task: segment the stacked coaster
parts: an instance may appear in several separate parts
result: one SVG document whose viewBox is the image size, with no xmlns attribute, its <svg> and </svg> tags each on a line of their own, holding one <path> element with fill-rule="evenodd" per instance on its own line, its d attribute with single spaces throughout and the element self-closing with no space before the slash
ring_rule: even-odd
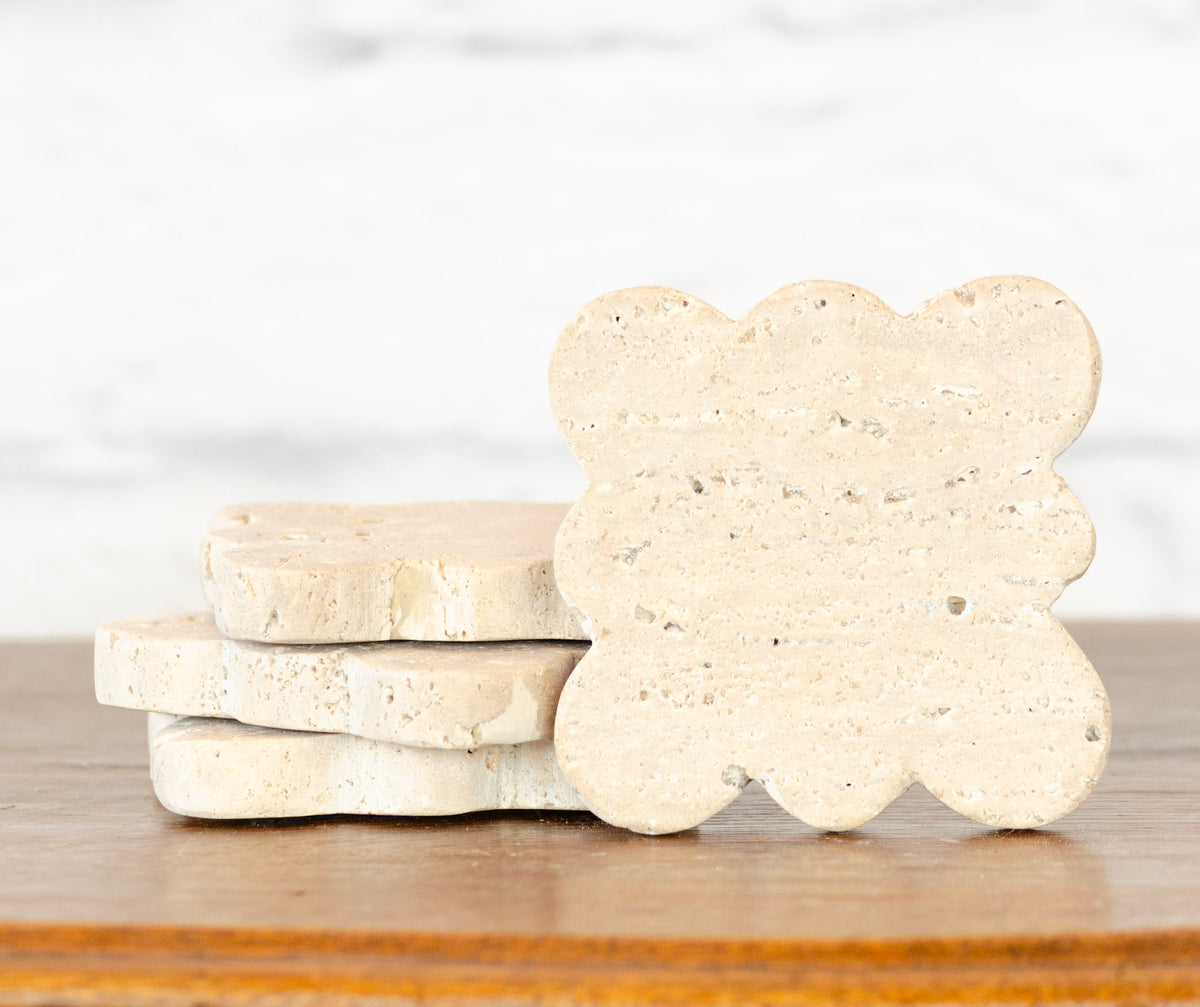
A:
<svg viewBox="0 0 1200 1007">
<path fill-rule="evenodd" d="M 328 814 L 442 815 L 494 809 L 582 809 L 585 805 L 560 773 L 553 748 L 554 716 L 561 688 L 587 648 L 582 631 L 556 588 L 553 572 L 554 538 L 567 506 L 523 503 L 431 503 L 389 506 L 271 505 L 222 509 L 202 547 L 202 577 L 212 612 L 107 624 L 96 632 L 95 693 L 106 704 L 150 711 L 151 776 L 158 799 L 173 812 L 204 818 L 283 817 Z"/>
</svg>

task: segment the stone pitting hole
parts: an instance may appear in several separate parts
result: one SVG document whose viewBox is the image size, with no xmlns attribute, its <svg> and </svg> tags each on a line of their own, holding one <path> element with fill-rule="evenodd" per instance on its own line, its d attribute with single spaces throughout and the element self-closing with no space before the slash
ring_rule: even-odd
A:
<svg viewBox="0 0 1200 1007">
<path fill-rule="evenodd" d="M 951 614 L 956 615 L 960 615 L 964 613 L 967 603 L 963 597 L 957 596 L 949 596 L 947 599 L 947 607 Z"/>
<path fill-rule="evenodd" d="M 954 488 L 955 486 L 977 481 L 981 475 L 981 467 L 973 465 L 966 467 L 945 482 L 946 488 Z"/>
<path fill-rule="evenodd" d="M 631 546 L 618 549 L 614 552 L 612 557 L 613 561 L 622 561 L 628 565 L 634 565 L 641 553 L 643 551 L 651 545 L 650 539 L 645 539 L 639 546 Z"/>
<path fill-rule="evenodd" d="M 1103 735 L 1099 726 L 1095 724 L 1089 724 L 1085 731 L 1085 739 L 1089 742 L 1095 742 L 1100 740 Z"/>
<path fill-rule="evenodd" d="M 745 768 L 741 766 L 733 765 L 729 765 L 722 775 L 722 782 L 727 785 L 742 789 L 749 783 L 750 778 Z"/>
</svg>

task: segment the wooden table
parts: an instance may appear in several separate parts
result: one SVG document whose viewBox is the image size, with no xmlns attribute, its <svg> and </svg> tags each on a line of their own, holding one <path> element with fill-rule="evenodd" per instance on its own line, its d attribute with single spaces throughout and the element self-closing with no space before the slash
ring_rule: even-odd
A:
<svg viewBox="0 0 1200 1007">
<path fill-rule="evenodd" d="M 583 814 L 479 815 L 437 820 L 354 819 L 218 824 L 182 820 L 159 807 L 149 787 L 143 715 L 97 707 L 91 697 L 90 650 L 85 644 L 0 645 L 0 1002 L 74 1004 L 352 1003 L 745 1004 L 906 1002 L 1200 1002 L 1200 624 L 1098 624 L 1073 627 L 1107 683 L 1114 708 L 1115 744 L 1107 772 L 1093 796 L 1072 816 L 1040 832 L 997 834 L 961 819 L 916 787 L 874 821 L 850 834 L 822 834 L 788 817 L 757 789 L 701 828 L 671 837 L 647 838 L 612 829 Z"/>
</svg>

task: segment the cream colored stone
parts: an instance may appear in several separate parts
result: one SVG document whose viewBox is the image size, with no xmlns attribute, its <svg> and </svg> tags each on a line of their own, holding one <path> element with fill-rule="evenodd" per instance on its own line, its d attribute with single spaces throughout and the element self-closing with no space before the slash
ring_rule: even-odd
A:
<svg viewBox="0 0 1200 1007">
<path fill-rule="evenodd" d="M 487 746 L 468 751 L 398 746 L 348 735 L 299 732 L 252 726 L 226 720 L 149 714 L 151 777 L 157 798 L 169 811 L 193 817 L 222 819 L 290 817 L 335 814 L 430 816 L 503 809 L 574 810 L 584 806 L 559 772 L 551 741 L 509 746 Z"/>
<path fill-rule="evenodd" d="M 584 644 L 540 641 L 461 644 L 402 642 L 308 646 L 251 643 L 223 638 L 209 613 L 107 624 L 96 631 L 95 688 L 99 702 L 129 708 L 207 717 L 225 717 L 266 727 L 344 733 L 410 746 L 467 749 L 482 745 L 513 744 L 552 738 L 555 705 L 564 682 L 586 648 Z"/>
<path fill-rule="evenodd" d="M 475 641 L 527 639 L 580 639 L 584 636 L 555 588 L 552 564 L 553 539 L 567 505 L 494 502 L 451 502 L 374 506 L 302 504 L 268 504 L 223 508 L 217 515 L 202 548 L 203 585 L 223 633 L 234 638 L 275 643 L 331 643 L 386 640 Z"/>
<path fill-rule="evenodd" d="M 1025 277 L 996 277 L 944 292 L 903 318 L 865 290 L 816 281 L 783 288 L 734 322 L 690 295 L 658 287 L 619 291 L 590 302 L 561 333 L 551 367 L 551 399 L 560 428 L 591 482 L 558 533 L 555 568 L 561 590 L 589 619 L 595 642 L 564 688 L 556 721 L 557 747 L 565 773 L 597 815 L 648 834 L 687 829 L 713 814 L 755 778 L 791 813 L 818 827 L 846 830 L 870 819 L 914 781 L 972 819 L 997 827 L 1041 826 L 1073 810 L 1100 776 L 1109 745 L 1110 713 L 1103 686 L 1086 658 L 1049 611 L 1065 585 L 1086 570 L 1094 551 L 1092 524 L 1051 463 L 1081 432 L 1094 406 L 1101 364 L 1093 332 L 1075 305 L 1051 285 Z"/>
</svg>

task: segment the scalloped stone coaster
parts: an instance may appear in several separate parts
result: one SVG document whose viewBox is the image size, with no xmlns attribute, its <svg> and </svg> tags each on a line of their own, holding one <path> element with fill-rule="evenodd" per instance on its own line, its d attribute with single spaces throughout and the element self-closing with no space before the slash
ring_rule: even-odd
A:
<svg viewBox="0 0 1200 1007">
<path fill-rule="evenodd" d="M 649 834 L 687 829 L 714 814 L 754 778 L 790 813 L 822 829 L 848 829 L 869 820 L 915 781 L 976 822 L 1007 829 L 1043 825 L 1071 811 L 1098 781 L 1109 748 L 1110 712 L 1103 686 L 1087 659 L 1050 612 L 1050 605 L 1092 560 L 1095 538 L 1087 514 L 1050 464 L 1081 432 L 1094 407 L 1101 369 L 1097 343 L 1085 317 L 1063 293 L 1039 280 L 1009 276 L 978 280 L 937 296 L 905 318 L 866 291 L 841 283 L 809 282 L 782 288 L 735 321 L 688 294 L 659 287 L 613 292 L 586 305 L 560 336 L 550 369 L 551 395 L 558 426 L 591 482 L 560 528 L 554 562 L 560 590 L 581 611 L 594 642 L 562 692 L 555 725 L 559 762 L 592 811 L 612 823 Z"/>
<path fill-rule="evenodd" d="M 555 533 L 568 505 L 477 501 L 384 505 L 266 504 L 222 508 L 202 546 L 202 576 L 205 593 L 223 633 L 236 639 L 281 643 L 339 643 L 390 640 L 471 641 L 585 638 L 555 587 L 552 560 Z"/>
<path fill-rule="evenodd" d="M 586 649 L 586 644 L 542 641 L 459 644 L 404 642 L 302 646 L 254 643 L 223 638 L 209 612 L 107 624 L 97 629 L 95 651 L 95 690 L 100 703 L 136 709 L 206 717 L 225 717 L 256 725 L 296 730 L 346 733 L 408 746 L 462 749 L 551 739 L 557 698 L 569 674 Z"/>
<path fill-rule="evenodd" d="M 483 747 L 470 751 L 399 746 L 343 734 L 324 734 L 251 726 L 228 720 L 149 714 L 151 777 L 156 796 L 167 809 L 185 816 L 214 819 L 277 818 L 337 814 L 432 816 L 507 809 L 582 810 L 584 805 L 558 770 L 552 742 Z"/>
</svg>

